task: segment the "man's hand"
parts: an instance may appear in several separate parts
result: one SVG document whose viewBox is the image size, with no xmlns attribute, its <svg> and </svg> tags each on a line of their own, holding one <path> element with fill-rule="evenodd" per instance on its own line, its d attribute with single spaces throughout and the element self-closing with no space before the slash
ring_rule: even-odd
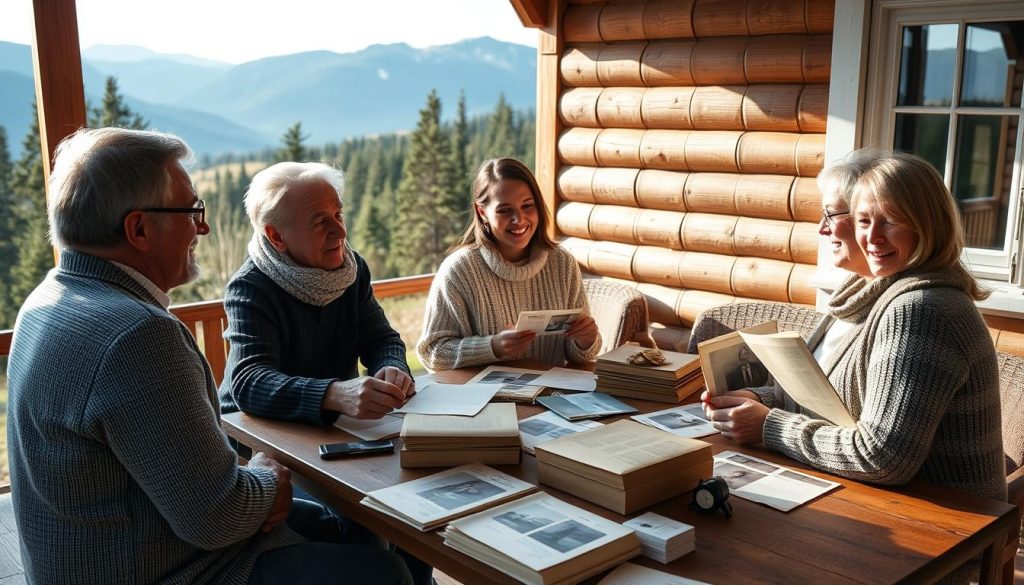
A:
<svg viewBox="0 0 1024 585">
<path fill-rule="evenodd" d="M 328 388 L 324 398 L 324 408 L 330 410 L 337 411 L 354 418 L 367 419 L 377 419 L 402 406 L 406 398 L 406 394 L 399 386 L 381 379 L 363 376 L 352 380 L 332 382 Z"/>
<path fill-rule="evenodd" d="M 741 444 L 760 443 L 763 439 L 763 426 L 770 409 L 761 403 L 756 394 L 747 390 L 731 391 L 721 396 L 711 397 L 706 390 L 702 395 L 701 399 L 705 407 L 705 412 L 712 425 L 724 436 L 732 439 Z"/>
<path fill-rule="evenodd" d="M 260 528 L 261 532 L 268 533 L 287 519 L 292 501 L 292 486 L 290 482 L 290 470 L 275 460 L 259 451 L 249 460 L 248 467 L 256 467 L 268 469 L 275 473 L 277 480 L 276 495 L 266 519 Z"/>
<path fill-rule="evenodd" d="M 537 334 L 532 331 L 515 331 L 510 324 L 509 328 L 492 336 L 490 342 L 492 350 L 495 356 L 502 360 L 513 359 L 520 357 L 528 350 Z"/>
<path fill-rule="evenodd" d="M 415 381 L 411 376 L 401 369 L 391 366 L 385 366 L 378 371 L 373 377 L 391 384 L 401 389 L 406 400 L 415 394 Z"/>
<path fill-rule="evenodd" d="M 595 343 L 598 333 L 598 328 L 593 318 L 589 315 L 580 313 L 576 319 L 569 323 L 569 327 L 565 333 L 567 337 L 573 339 L 577 346 L 581 349 L 588 349 Z"/>
</svg>

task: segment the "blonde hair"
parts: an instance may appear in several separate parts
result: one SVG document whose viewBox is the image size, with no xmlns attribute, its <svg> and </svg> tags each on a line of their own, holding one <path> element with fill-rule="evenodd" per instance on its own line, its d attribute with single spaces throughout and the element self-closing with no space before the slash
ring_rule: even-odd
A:
<svg viewBox="0 0 1024 585">
<path fill-rule="evenodd" d="M 965 246 L 965 236 L 957 204 L 945 184 L 943 178 L 930 163 L 912 154 L 896 152 L 879 158 L 868 165 L 854 187 L 852 204 L 856 205 L 861 199 L 869 199 L 880 205 L 884 212 L 908 224 L 918 236 L 918 244 L 910 256 L 905 270 L 933 271 L 947 269 L 958 273 L 966 284 L 966 292 L 978 301 L 987 298 L 991 292 L 980 286 L 960 260 Z"/>
<path fill-rule="evenodd" d="M 502 181 L 515 180 L 521 181 L 529 187 L 538 211 L 538 224 L 529 245 L 530 251 L 535 244 L 552 249 L 555 245 L 547 233 L 550 218 L 538 185 L 532 172 L 521 162 L 511 157 L 486 160 L 479 168 L 472 186 L 471 221 L 461 239 L 448 249 L 449 253 L 464 247 L 478 247 L 485 244 L 497 249 L 498 244 L 492 233 L 484 229 L 484 224 L 476 210 L 476 206 L 484 206 L 488 204 L 494 191 Z"/>
</svg>

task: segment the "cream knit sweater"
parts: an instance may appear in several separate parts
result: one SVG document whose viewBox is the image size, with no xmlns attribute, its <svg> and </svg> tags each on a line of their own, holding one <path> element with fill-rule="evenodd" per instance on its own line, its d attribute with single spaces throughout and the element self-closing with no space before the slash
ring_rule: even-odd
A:
<svg viewBox="0 0 1024 585">
<path fill-rule="evenodd" d="M 830 302 L 831 315 L 855 323 L 842 344 L 822 366 L 858 424 L 856 428 L 841 428 L 814 417 L 773 408 L 764 422 L 763 435 L 765 445 L 821 469 L 857 480 L 897 486 L 916 478 L 980 496 L 1005 500 L 1006 492 L 1001 427 L 998 369 L 994 347 L 984 322 L 956 273 L 946 271 L 923 274 L 901 274 L 869 281 L 852 276 L 834 294 Z M 771 392 L 758 392 L 768 406 L 779 406 Z"/>
<path fill-rule="evenodd" d="M 440 266 L 432 284 L 427 304 L 422 335 L 416 348 L 424 365 L 433 370 L 444 370 L 491 363 L 498 360 L 491 348 L 491 337 L 515 324 L 521 311 L 581 308 L 587 314 L 589 309 L 577 263 L 569 253 L 559 247 L 548 250 L 535 246 L 529 260 L 523 264 L 510 263 L 488 245 L 475 248 L 463 248 L 451 254 Z M 522 359 L 533 359 L 560 366 L 567 361 L 584 362 L 592 360 L 600 347 L 600 335 L 589 348 L 580 348 L 563 334 L 537 336 Z"/>
</svg>

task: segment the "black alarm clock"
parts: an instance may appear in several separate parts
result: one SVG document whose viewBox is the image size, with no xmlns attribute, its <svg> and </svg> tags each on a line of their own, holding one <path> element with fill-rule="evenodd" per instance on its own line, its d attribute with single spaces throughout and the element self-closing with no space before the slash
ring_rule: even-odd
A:
<svg viewBox="0 0 1024 585">
<path fill-rule="evenodd" d="M 721 508 L 726 518 L 730 518 L 732 514 L 732 509 L 730 503 L 728 502 L 729 492 L 728 486 L 724 479 L 717 476 L 707 480 L 702 480 L 693 491 L 693 499 L 690 506 L 695 510 L 706 513 L 714 513 Z"/>
</svg>

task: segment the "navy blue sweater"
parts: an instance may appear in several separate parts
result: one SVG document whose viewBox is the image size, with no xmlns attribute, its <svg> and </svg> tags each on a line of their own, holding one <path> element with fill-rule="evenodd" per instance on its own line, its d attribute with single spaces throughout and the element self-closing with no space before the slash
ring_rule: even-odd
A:
<svg viewBox="0 0 1024 585">
<path fill-rule="evenodd" d="M 224 290 L 228 327 L 224 335 L 231 345 L 224 378 L 220 388 L 221 410 L 225 413 L 241 410 L 256 416 L 326 425 L 333 424 L 339 413 L 321 410 L 324 394 L 330 382 L 358 377 L 357 360 L 361 360 L 371 375 L 388 365 L 409 372 L 404 343 L 390 324 L 373 295 L 370 272 L 364 260 L 356 253 L 357 278 L 341 297 L 323 307 L 303 303 L 277 285 L 248 258 Z"/>
</svg>

